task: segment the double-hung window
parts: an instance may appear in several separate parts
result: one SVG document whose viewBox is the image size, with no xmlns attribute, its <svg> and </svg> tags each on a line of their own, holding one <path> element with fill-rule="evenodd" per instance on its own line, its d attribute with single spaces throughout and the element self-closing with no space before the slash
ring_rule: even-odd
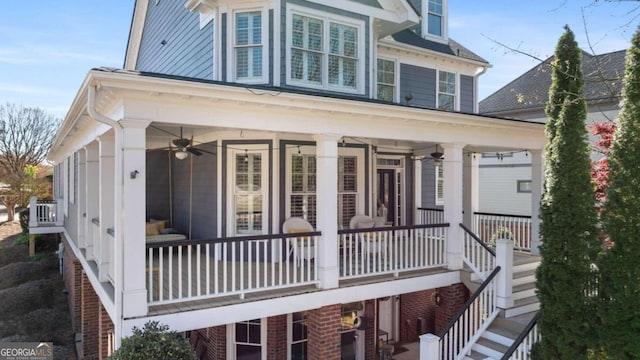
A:
<svg viewBox="0 0 640 360">
<path fill-rule="evenodd" d="M 428 34 L 434 36 L 439 37 L 443 37 L 443 19 L 444 15 L 443 8 L 443 0 L 428 0 L 427 19 L 427 30 Z"/>
<path fill-rule="evenodd" d="M 288 62 L 288 81 L 297 85 L 351 92 L 361 92 L 364 74 L 362 57 L 363 53 L 358 43 L 363 30 L 363 24 L 347 21 L 340 21 L 321 14 L 315 15 L 305 14 L 289 11 L 290 36 L 287 50 Z"/>
<path fill-rule="evenodd" d="M 358 178 L 357 173 L 358 165 L 356 156 L 340 156 L 338 160 L 338 223 L 345 228 L 348 228 L 350 219 L 355 216 L 358 206 Z"/>
<path fill-rule="evenodd" d="M 451 72 L 443 71 L 439 71 L 438 92 L 438 109 L 455 111 L 456 105 L 456 74 Z"/>
<path fill-rule="evenodd" d="M 395 100 L 395 61 L 385 59 L 377 58 L 377 99 L 391 102 Z"/>
<path fill-rule="evenodd" d="M 290 200 L 291 208 L 291 216 L 296 217 L 301 217 L 305 219 L 315 228 L 316 226 L 316 159 L 315 155 L 303 154 L 293 154 L 291 158 L 291 196 Z"/>
<path fill-rule="evenodd" d="M 253 11 L 249 12 L 235 12 L 235 39 L 234 44 L 235 78 L 238 81 L 259 81 L 263 79 L 263 46 L 262 11 Z"/>
</svg>

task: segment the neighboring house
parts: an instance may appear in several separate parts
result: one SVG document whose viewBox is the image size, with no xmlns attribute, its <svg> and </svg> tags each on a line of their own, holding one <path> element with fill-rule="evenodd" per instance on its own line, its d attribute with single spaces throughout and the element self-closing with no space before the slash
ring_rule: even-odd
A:
<svg viewBox="0 0 640 360">
<path fill-rule="evenodd" d="M 509 151 L 483 154 L 480 164 L 480 181 L 482 189 L 479 200 L 479 210 L 484 212 L 520 215 L 531 215 L 530 183 L 531 165 L 531 158 L 524 147 L 519 147 Z M 483 114 L 545 123 L 547 117 L 545 113 L 551 79 L 551 64 L 554 57 L 550 57 L 480 102 L 480 112 Z M 592 55 L 584 51 L 582 60 L 584 79 L 584 94 L 588 108 L 586 123 L 589 132 L 593 124 L 615 119 L 618 113 L 624 67 L 625 50 L 599 55 Z M 600 155 L 593 151 L 592 158 L 597 159 Z M 595 138 L 590 132 L 590 139 L 592 143 Z"/>
<path fill-rule="evenodd" d="M 240 1 L 204 0 L 138 0 L 135 6 L 124 69 L 95 68 L 88 73 L 55 139 L 48 158 L 55 163 L 55 204 L 37 204 L 50 209 L 48 218 L 32 216 L 31 232 L 62 232 L 65 274 L 81 356 L 105 357 L 135 327 L 153 319 L 189 336 L 201 358 L 302 359 L 376 359 L 380 342 L 416 342 L 420 333 L 440 333 L 469 296 L 461 275 L 469 238 L 459 224 L 469 225 L 478 196 L 476 154 L 525 147 L 539 158 L 545 142 L 540 123 L 477 115 L 477 83 L 490 64 L 448 37 L 447 0 Z M 441 225 L 422 225 L 420 207 L 435 204 L 444 205 Z M 444 153 L 443 166 L 434 169 L 431 153 Z M 493 261 L 477 266 L 483 279 L 492 268 Z"/>
</svg>

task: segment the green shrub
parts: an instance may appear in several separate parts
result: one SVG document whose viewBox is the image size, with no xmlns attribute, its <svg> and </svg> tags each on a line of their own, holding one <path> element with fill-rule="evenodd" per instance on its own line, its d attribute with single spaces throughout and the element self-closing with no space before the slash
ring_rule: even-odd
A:
<svg viewBox="0 0 640 360">
<path fill-rule="evenodd" d="M 133 327 L 133 334 L 129 337 L 123 339 L 120 348 L 116 350 L 110 358 L 112 360 L 143 360 L 147 359 L 170 360 L 195 360 L 196 356 L 188 340 L 179 336 L 175 331 L 169 331 L 168 325 L 161 325 L 157 322 L 151 321 L 145 324 L 143 329 Z"/>
</svg>

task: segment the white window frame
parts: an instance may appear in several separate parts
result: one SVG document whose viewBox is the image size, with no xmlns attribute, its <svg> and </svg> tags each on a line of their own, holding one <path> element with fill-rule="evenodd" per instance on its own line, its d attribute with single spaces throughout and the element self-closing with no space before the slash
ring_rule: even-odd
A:
<svg viewBox="0 0 640 360">
<path fill-rule="evenodd" d="M 443 173 L 441 178 L 440 174 L 440 170 L 444 168 L 442 164 L 438 166 L 434 167 L 435 171 L 435 184 L 434 188 L 435 192 L 435 205 L 444 205 L 444 174 L 443 169 L 442 171 Z M 442 188 L 442 197 L 439 197 L 439 188 Z"/>
<path fill-rule="evenodd" d="M 251 7 L 234 8 L 228 12 L 227 27 L 227 42 L 230 46 L 227 46 L 227 78 L 239 83 L 254 84 L 268 83 L 269 60 L 268 31 L 269 18 L 267 8 L 263 6 L 261 7 L 253 6 Z M 262 67 L 262 75 L 259 77 L 253 77 L 245 79 L 238 79 L 236 76 L 237 72 L 236 51 L 236 39 L 237 35 L 236 14 L 241 13 L 246 13 L 249 12 L 261 12 L 261 27 Z"/>
<path fill-rule="evenodd" d="M 227 324 L 227 359 L 236 359 L 236 337 L 235 339 L 236 330 L 235 332 L 236 323 Z M 262 360 L 267 360 L 267 337 L 268 333 L 267 328 L 267 318 L 261 318 L 260 323 L 261 357 Z"/>
<path fill-rule="evenodd" d="M 449 69 L 441 68 L 436 70 L 436 108 L 440 110 L 439 104 L 441 92 L 440 89 L 440 73 L 443 72 L 449 73 L 454 75 L 455 81 L 455 90 L 453 94 L 447 93 L 442 94 L 450 95 L 454 96 L 454 102 L 453 104 L 454 108 L 450 111 L 459 111 L 459 101 L 460 95 L 459 97 L 460 87 L 460 78 L 459 74 L 455 71 Z M 442 110 L 448 110 L 447 108 Z"/>
<path fill-rule="evenodd" d="M 287 36 L 286 43 L 286 78 L 287 84 L 311 88 L 351 93 L 364 94 L 365 72 L 365 41 L 363 41 L 365 34 L 365 22 L 359 20 L 320 11 L 290 4 L 287 4 L 286 32 Z M 323 21 L 323 41 L 321 73 L 321 84 L 292 79 L 291 74 L 292 22 L 294 14 L 317 19 Z M 357 54 L 356 86 L 353 88 L 329 84 L 329 64 L 330 24 L 333 23 L 350 26 L 357 28 L 357 47 L 358 45 Z"/>
<path fill-rule="evenodd" d="M 361 148 L 338 147 L 338 162 L 341 157 L 356 157 L 357 161 L 356 169 L 357 178 L 356 187 L 357 191 L 355 192 L 356 196 L 356 204 L 355 215 L 362 214 L 365 212 L 365 195 L 364 191 L 365 181 L 365 160 L 364 155 L 365 149 Z M 337 191 L 338 197 L 342 194 L 355 193 L 353 192 L 340 192 L 338 187 Z M 338 164 L 337 174 L 339 178 L 339 162 Z M 338 223 L 339 230 L 343 224 Z M 317 179 L 318 183 L 323 179 Z M 337 199 L 339 209 L 339 199 Z M 335 186 L 338 186 L 337 182 Z M 339 219 L 339 213 L 338 215 L 338 221 Z"/>
<path fill-rule="evenodd" d="M 448 42 L 448 0 L 442 0 L 442 12 L 441 17 L 442 35 L 440 36 L 434 35 L 429 33 L 429 26 L 428 22 L 429 16 L 429 0 L 422 0 L 422 31 L 423 37 L 436 41 L 444 43 Z"/>
<path fill-rule="evenodd" d="M 532 180 L 517 180 L 517 185 L 516 192 L 519 193 L 531 193 L 532 184 Z M 527 189 L 523 189 L 523 185 L 526 187 L 528 187 L 528 191 Z"/>
<path fill-rule="evenodd" d="M 269 160 L 268 162 L 269 151 L 265 149 L 266 144 L 256 144 L 254 145 L 234 145 L 238 147 L 232 149 L 233 145 L 229 145 L 227 153 L 227 209 L 228 213 L 227 220 L 227 236 L 249 235 L 245 233 L 240 234 L 236 232 L 236 219 L 235 215 L 236 211 L 235 197 L 236 167 L 235 163 L 236 155 L 244 155 L 246 150 L 246 154 L 261 154 L 261 184 L 262 206 L 262 230 L 254 234 L 268 234 L 268 227 L 270 215 L 269 210 L 269 188 L 271 185 L 269 181 L 268 172 Z M 240 147 L 245 148 L 240 151 Z"/>
<path fill-rule="evenodd" d="M 291 359 L 292 355 L 292 351 L 291 350 L 293 343 L 293 315 L 294 314 L 291 313 L 287 314 L 287 359 Z M 300 343 L 305 342 L 308 344 L 308 337 L 307 335 L 307 339 L 303 341 L 299 341 L 296 343 Z M 308 352 L 308 346 L 307 348 L 307 354 Z"/>
<path fill-rule="evenodd" d="M 291 198 L 294 194 L 292 190 L 293 180 L 292 181 L 293 173 L 292 160 L 291 160 L 293 156 L 298 154 L 298 150 L 300 151 L 300 155 L 312 156 L 316 157 L 316 162 L 317 160 L 316 152 L 314 146 L 304 146 L 302 145 L 293 147 L 288 144 L 286 152 L 285 171 L 286 175 L 285 178 L 286 194 L 285 209 L 285 213 L 287 217 L 291 217 Z M 316 194 L 317 192 L 317 185 L 318 181 L 317 174 L 317 166 L 316 169 Z M 312 193 L 309 191 L 300 194 L 310 195 Z"/>
<path fill-rule="evenodd" d="M 398 88 L 399 90 L 399 63 L 396 58 L 392 58 L 383 56 L 377 56 L 376 61 L 376 65 L 375 72 L 376 76 L 375 83 L 375 95 L 376 99 L 379 99 L 378 94 L 378 87 L 380 83 L 378 76 L 378 71 L 379 71 L 377 63 L 378 59 L 386 61 L 393 62 L 394 66 L 394 84 L 383 84 L 390 86 L 392 85 L 394 89 L 393 92 L 393 97 L 391 101 L 398 102 L 399 93 Z"/>
</svg>

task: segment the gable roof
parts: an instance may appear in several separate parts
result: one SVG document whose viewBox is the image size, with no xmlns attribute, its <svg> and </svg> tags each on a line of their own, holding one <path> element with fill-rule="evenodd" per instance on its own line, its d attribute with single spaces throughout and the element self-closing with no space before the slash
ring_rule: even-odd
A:
<svg viewBox="0 0 640 360">
<path fill-rule="evenodd" d="M 554 57 L 552 56 L 481 101 L 479 105 L 480 112 L 486 114 L 500 114 L 528 110 L 543 110 L 548 100 L 548 92 L 551 84 L 552 62 Z M 595 56 L 583 51 L 582 66 L 584 77 L 584 94 L 588 104 L 614 103 L 619 101 L 624 73 L 624 67 L 626 50 L 618 51 Z"/>
<path fill-rule="evenodd" d="M 392 35 L 392 38 L 397 42 L 433 51 L 447 55 L 450 55 L 487 64 L 489 64 L 488 61 L 471 51 L 454 40 L 450 38 L 449 39 L 448 43 L 442 43 L 423 38 L 411 30 L 407 29 Z"/>
</svg>

